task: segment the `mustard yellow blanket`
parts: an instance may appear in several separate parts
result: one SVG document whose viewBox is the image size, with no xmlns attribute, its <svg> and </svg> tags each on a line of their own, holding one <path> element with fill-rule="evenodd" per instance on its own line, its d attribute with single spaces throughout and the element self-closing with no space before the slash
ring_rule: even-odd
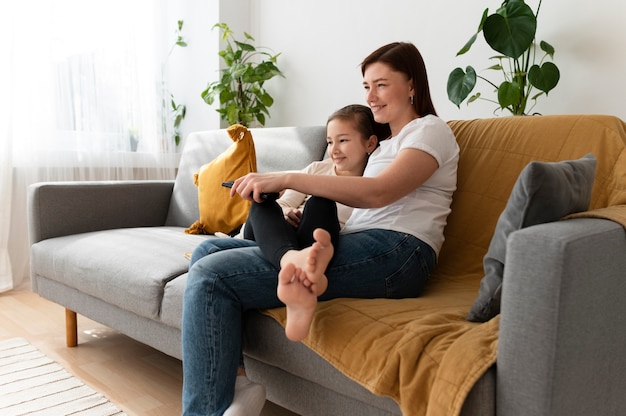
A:
<svg viewBox="0 0 626 416">
<path fill-rule="evenodd" d="M 483 276 L 482 259 L 486 252 L 499 215 L 522 168 L 532 160 L 555 161 L 579 158 L 592 151 L 598 160 L 590 211 L 575 215 L 610 219 L 626 226 L 626 130 L 623 121 L 611 116 L 566 115 L 562 116 L 514 117 L 450 122 L 461 148 L 458 185 L 446 231 L 446 239 L 437 268 L 424 294 L 417 299 L 387 300 L 338 299 L 320 303 L 309 335 L 304 343 L 346 375 L 376 394 L 390 397 L 397 401 L 404 416 L 455 416 L 459 414 L 467 394 L 483 373 L 496 362 L 498 340 L 499 316 L 484 324 L 469 323 L 465 318 L 477 294 L 480 280 Z M 284 325 L 285 309 L 279 308 L 265 312 Z"/>
<path fill-rule="evenodd" d="M 458 415 L 467 394 L 477 380 L 496 360 L 499 316 L 485 324 L 472 323 L 464 320 L 475 297 L 480 276 L 475 276 L 460 284 L 434 279 L 427 292 L 420 298 L 398 300 L 376 299 L 372 300 L 350 299 L 337 299 L 320 303 L 309 337 L 303 343 L 328 361 L 344 374 L 376 394 L 390 397 L 398 402 L 404 415 Z M 268 314 L 284 325 L 285 308 L 267 310 Z"/>
</svg>

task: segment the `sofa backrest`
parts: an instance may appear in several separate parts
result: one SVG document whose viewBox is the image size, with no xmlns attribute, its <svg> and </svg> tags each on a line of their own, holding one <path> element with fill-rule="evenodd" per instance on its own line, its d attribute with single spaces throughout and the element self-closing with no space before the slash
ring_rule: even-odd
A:
<svg viewBox="0 0 626 416">
<path fill-rule="evenodd" d="M 257 160 L 257 168 L 259 172 L 266 172 L 302 169 L 310 163 L 323 157 L 326 149 L 326 133 L 325 126 L 254 128 L 250 129 L 254 141 Z M 166 225 L 187 227 L 199 218 L 198 199 L 198 190 L 193 181 L 193 176 L 201 166 L 211 161 L 222 153 L 233 144 L 225 129 L 191 133 L 186 139 L 174 186 L 169 208 Z"/>
<path fill-rule="evenodd" d="M 471 274 L 482 275 L 483 267 L 482 261 L 493 235 L 497 221 L 506 204 L 514 184 L 523 168 L 531 161 L 553 162 L 580 158 L 591 152 L 598 159 L 590 209 L 626 203 L 626 125 L 618 117 L 599 115 L 556 115 L 552 116 L 523 116 L 449 121 L 460 147 L 457 189 L 453 196 L 452 210 L 445 231 L 445 241 L 440 254 L 436 275 L 458 278 Z"/>
</svg>

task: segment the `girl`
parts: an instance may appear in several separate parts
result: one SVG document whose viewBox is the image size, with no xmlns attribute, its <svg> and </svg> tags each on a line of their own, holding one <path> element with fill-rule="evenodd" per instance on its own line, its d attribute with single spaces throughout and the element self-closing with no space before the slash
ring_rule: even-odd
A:
<svg viewBox="0 0 626 416">
<path fill-rule="evenodd" d="M 312 245 L 314 228 L 323 228 L 331 234 L 331 239 L 336 243 L 339 232 L 352 212 L 352 207 L 339 204 L 325 198 L 313 197 L 294 190 L 286 190 L 277 201 L 253 202 L 248 219 L 243 230 L 243 238 L 257 242 L 265 256 L 279 269 L 282 256 L 290 249 L 300 249 Z M 327 120 L 327 159 L 312 163 L 302 170 L 302 173 L 341 176 L 361 176 L 370 154 L 378 146 L 378 140 L 387 138 L 390 134 L 389 125 L 375 122 L 371 109 L 365 106 L 356 104 L 346 106 L 334 112 Z M 190 266 L 199 259 L 223 247 L 212 238 L 198 245 L 192 254 Z"/>
</svg>

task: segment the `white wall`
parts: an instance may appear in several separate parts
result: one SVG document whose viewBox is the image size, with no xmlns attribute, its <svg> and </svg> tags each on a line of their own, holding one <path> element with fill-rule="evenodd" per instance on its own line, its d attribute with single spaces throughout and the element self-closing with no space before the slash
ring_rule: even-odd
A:
<svg viewBox="0 0 626 416">
<path fill-rule="evenodd" d="M 278 63 L 287 78 L 270 80 L 266 85 L 276 100 L 266 126 L 323 124 L 330 113 L 343 105 L 364 102 L 359 65 L 363 58 L 377 47 L 393 41 L 411 41 L 420 49 L 426 62 L 435 106 L 441 117 L 447 120 L 492 116 L 494 105 L 487 103 L 462 104 L 460 110 L 449 101 L 446 92 L 447 76 L 453 68 L 470 64 L 479 70 L 492 64 L 487 58 L 493 54 L 480 38 L 469 53 L 460 57 L 454 56 L 475 31 L 484 8 L 496 9 L 502 1 L 430 0 L 392 0 L 385 2 L 373 0 L 220 0 L 223 9 L 230 9 L 228 24 L 243 28 L 247 26 L 259 45 L 271 47 L 275 52 L 283 52 Z M 556 50 L 555 61 L 561 71 L 561 83 L 546 97 L 541 97 L 534 111 L 544 114 L 577 113 L 604 113 L 616 115 L 626 120 L 626 106 L 622 104 L 626 87 L 621 78 L 626 72 L 626 30 L 622 20 L 626 13 L 626 3 L 618 0 L 597 0 L 593 2 L 573 2 L 569 0 L 545 0 L 540 11 L 537 38 L 551 43 Z M 194 123 L 189 129 L 216 128 L 216 122 L 207 118 L 206 123 Z M 238 14 L 231 11 L 247 7 L 249 12 Z M 535 10 L 539 0 L 526 0 Z M 186 0 L 194 6 L 206 2 Z M 203 73 L 209 74 L 213 71 L 206 68 Z"/>
</svg>

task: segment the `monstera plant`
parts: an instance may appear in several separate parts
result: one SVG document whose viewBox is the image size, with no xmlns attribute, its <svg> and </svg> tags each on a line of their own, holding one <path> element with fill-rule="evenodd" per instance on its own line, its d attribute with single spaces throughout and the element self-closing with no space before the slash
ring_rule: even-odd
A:
<svg viewBox="0 0 626 416">
<path fill-rule="evenodd" d="M 536 42 L 537 17 L 541 6 L 540 0 L 535 13 L 523 0 L 505 0 L 494 14 L 489 15 L 489 8 L 484 11 L 477 31 L 456 55 L 462 55 L 469 51 L 481 32 L 488 45 L 499 54 L 491 57 L 496 63 L 485 70 L 499 74 L 500 82 L 492 81 L 485 76 L 479 75 L 473 66 L 467 66 L 465 70 L 459 67 L 453 70 L 449 76 L 447 86 L 448 97 L 458 108 L 474 89 L 478 79 L 484 81 L 496 94 L 497 100 L 484 98 L 479 91 L 468 99 L 468 104 L 478 99 L 485 99 L 498 105 L 497 110 L 507 110 L 514 115 L 526 115 L 535 106 L 537 98 L 555 88 L 560 78 L 559 68 L 552 61 L 555 49 L 545 41 Z"/>
</svg>

